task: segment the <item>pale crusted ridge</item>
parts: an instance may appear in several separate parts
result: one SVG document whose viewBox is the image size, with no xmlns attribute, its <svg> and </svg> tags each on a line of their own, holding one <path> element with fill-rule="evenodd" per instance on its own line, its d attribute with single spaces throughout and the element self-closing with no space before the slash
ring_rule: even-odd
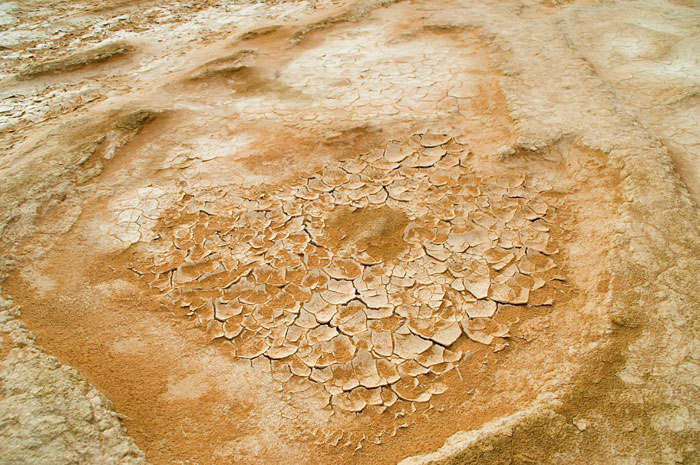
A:
<svg viewBox="0 0 700 465">
<path fill-rule="evenodd" d="M 146 463 L 143 453 L 125 432 L 111 402 L 95 388 L 87 383 L 75 369 L 62 364 L 54 357 L 48 355 L 34 344 L 34 334 L 27 330 L 19 318 L 19 309 L 10 301 L 0 300 L 0 387 L 0 418 L 3 424 L 12 424 L 11 428 L 0 429 L 0 455 L 4 464 L 10 465 L 31 463 L 38 464 L 103 464 L 136 465 Z"/>
</svg>

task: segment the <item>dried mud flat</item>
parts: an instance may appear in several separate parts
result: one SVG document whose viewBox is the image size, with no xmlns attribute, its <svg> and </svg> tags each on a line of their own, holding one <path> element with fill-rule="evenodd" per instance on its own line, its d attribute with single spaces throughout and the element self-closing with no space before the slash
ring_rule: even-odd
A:
<svg viewBox="0 0 700 465">
<path fill-rule="evenodd" d="M 700 463 L 699 287 L 700 115 L 700 5 L 690 2 L 367 1 L 213 2 L 10 2 L 0 5 L 0 250 L 0 462 L 9 464 L 430 463 Z"/>
</svg>

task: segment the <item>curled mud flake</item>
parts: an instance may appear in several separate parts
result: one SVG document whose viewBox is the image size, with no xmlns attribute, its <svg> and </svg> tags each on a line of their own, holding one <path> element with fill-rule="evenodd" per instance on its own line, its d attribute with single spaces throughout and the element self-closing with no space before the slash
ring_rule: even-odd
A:
<svg viewBox="0 0 700 465">
<path fill-rule="evenodd" d="M 263 263 L 253 268 L 252 274 L 258 284 L 270 284 L 274 286 L 283 286 L 286 282 L 284 278 L 284 271 Z"/>
<path fill-rule="evenodd" d="M 358 201 L 362 200 L 366 197 L 377 193 L 384 189 L 382 188 L 384 187 L 370 184 L 366 184 L 363 186 L 353 190 L 349 195 L 350 199 L 353 201 Z"/>
<path fill-rule="evenodd" d="M 376 365 L 379 376 L 385 380 L 389 384 L 394 383 L 400 379 L 400 374 L 399 376 L 397 365 L 385 359 L 376 359 Z"/>
<path fill-rule="evenodd" d="M 420 138 L 420 144 L 424 147 L 435 147 L 443 145 L 450 141 L 451 138 L 452 137 L 446 134 L 424 133 Z"/>
<path fill-rule="evenodd" d="M 460 337 L 462 332 L 459 326 L 459 324 L 453 321 L 440 321 L 435 331 L 430 339 L 443 346 L 448 347 L 452 345 Z"/>
<path fill-rule="evenodd" d="M 261 337 L 250 337 L 250 338 L 236 345 L 236 353 L 238 357 L 250 359 L 256 358 L 266 352 L 270 347 L 267 341 Z"/>
<path fill-rule="evenodd" d="M 363 160 L 357 159 L 349 159 L 341 162 L 341 168 L 346 172 L 350 174 L 358 174 L 364 170 L 367 166 L 367 162 Z"/>
<path fill-rule="evenodd" d="M 436 147 L 423 148 L 420 153 L 425 157 L 435 160 L 434 164 L 441 159 L 446 155 L 446 151 L 443 147 L 435 146 Z"/>
<path fill-rule="evenodd" d="M 352 392 L 348 393 L 343 392 L 333 395 L 331 399 L 332 405 L 342 410 L 353 412 L 360 412 L 367 406 L 367 402 L 360 396 Z"/>
<path fill-rule="evenodd" d="M 270 360 L 270 366 L 271 374 L 273 379 L 281 383 L 285 383 L 295 375 L 291 371 L 289 365 L 283 361 L 279 360 Z M 264 357 L 259 357 L 259 359 L 264 359 Z"/>
<path fill-rule="evenodd" d="M 539 277 L 534 277 L 533 279 L 532 286 L 529 288 L 532 290 L 536 290 L 541 288 L 545 286 L 546 283 L 545 280 Z"/>
<path fill-rule="evenodd" d="M 328 302 L 321 298 L 319 294 L 313 294 L 310 300 L 304 304 L 304 309 L 313 315 L 319 323 L 324 324 L 330 322 L 337 312 L 339 306 L 330 304 Z"/>
<path fill-rule="evenodd" d="M 444 198 L 431 204 L 430 203 L 430 208 L 434 215 L 438 218 L 442 220 L 448 221 L 454 219 L 457 215 L 453 204 L 452 204 L 448 198 Z"/>
<path fill-rule="evenodd" d="M 309 301 L 312 297 L 312 292 L 308 288 L 300 286 L 292 281 L 284 287 L 284 291 L 289 295 L 297 302 L 304 303 Z"/>
<path fill-rule="evenodd" d="M 294 375 L 286 382 L 284 384 L 285 391 L 292 394 L 301 393 L 313 389 L 313 384 L 307 378 Z"/>
<path fill-rule="evenodd" d="M 364 188 L 366 186 L 366 182 L 363 178 L 358 175 L 352 175 L 349 180 L 344 187 L 345 187 L 351 192 Z"/>
<path fill-rule="evenodd" d="M 182 284 L 192 282 L 217 270 L 221 266 L 220 262 L 213 257 L 208 257 L 196 262 L 192 262 L 188 261 L 184 263 L 176 270 L 174 280 L 176 284 Z"/>
<path fill-rule="evenodd" d="M 244 316 L 243 321 L 243 325 L 245 329 L 251 332 L 256 333 L 263 333 L 263 327 L 259 321 L 255 317 L 252 313 Z"/>
<path fill-rule="evenodd" d="M 474 319 L 464 318 L 460 324 L 466 336 L 473 341 L 488 345 L 493 341 L 493 336 L 485 332 L 486 326 L 481 319 Z"/>
<path fill-rule="evenodd" d="M 489 213 L 483 211 L 477 210 L 469 214 L 469 218 L 477 225 L 486 230 L 492 229 L 497 223 L 498 219 Z"/>
<path fill-rule="evenodd" d="M 370 290 L 365 291 L 360 293 L 358 297 L 365 305 L 371 309 L 377 309 L 382 310 L 382 314 L 387 311 L 382 309 L 389 307 L 389 297 L 385 289 L 379 287 L 376 291 Z M 372 313 L 376 315 L 376 311 Z"/>
<path fill-rule="evenodd" d="M 511 264 L 502 269 L 499 274 L 493 276 L 492 283 L 502 284 L 507 283 L 513 278 L 517 275 L 518 276 L 525 276 L 527 275 L 522 275 L 518 272 L 518 268 L 515 264 Z"/>
<path fill-rule="evenodd" d="M 300 256 L 296 254 L 289 250 L 282 250 L 275 254 L 270 263 L 273 267 L 278 269 L 289 268 L 294 268 L 298 267 L 302 265 L 302 261 Z"/>
<path fill-rule="evenodd" d="M 325 368 L 331 366 L 334 362 L 327 357 L 324 357 L 324 354 L 321 350 L 321 345 L 315 344 L 317 345 L 309 346 L 300 349 L 296 354 L 302 362 L 311 368 Z M 330 368 L 327 372 L 330 373 Z M 324 358 L 323 361 L 320 359 Z"/>
<path fill-rule="evenodd" d="M 328 382 L 332 379 L 333 375 L 331 368 L 312 368 L 310 379 L 319 383 L 323 383 L 324 384 Z"/>
<path fill-rule="evenodd" d="M 423 366 L 413 360 L 408 360 L 400 363 L 398 367 L 399 374 L 403 377 L 415 377 L 429 373 L 430 369 Z"/>
<path fill-rule="evenodd" d="M 305 364 L 296 356 L 292 356 L 289 360 L 289 368 L 291 373 L 296 376 L 309 378 L 312 373 L 312 369 Z"/>
<path fill-rule="evenodd" d="M 430 318 L 424 318 L 414 317 L 409 319 L 408 324 L 408 328 L 412 333 L 425 339 L 430 339 L 435 332 L 436 328 L 437 322 Z"/>
<path fill-rule="evenodd" d="M 402 277 L 392 276 L 390 283 L 391 284 L 397 287 L 408 288 L 412 287 L 415 283 L 415 279 L 408 277 Z"/>
<path fill-rule="evenodd" d="M 236 301 L 225 301 L 220 299 L 214 303 L 215 314 L 215 318 L 219 320 L 224 321 L 241 314 L 243 310 L 243 306 L 240 302 Z"/>
<path fill-rule="evenodd" d="M 550 237 L 547 232 L 531 230 L 520 230 L 520 239 L 522 244 L 529 249 L 531 249 L 540 252 L 547 252 L 553 249 L 549 248 Z"/>
<path fill-rule="evenodd" d="M 405 159 L 409 155 L 413 152 L 410 148 L 397 142 L 390 142 L 387 146 L 384 152 L 384 157 L 386 161 L 393 163 L 399 163 Z"/>
<path fill-rule="evenodd" d="M 389 196 L 395 200 L 409 202 L 415 199 L 416 195 L 415 191 L 411 189 L 405 185 L 401 185 L 397 183 L 394 183 L 385 187 Z"/>
<path fill-rule="evenodd" d="M 353 344 L 359 349 L 357 350 L 363 350 L 370 351 L 374 348 L 371 339 L 371 333 L 368 328 L 368 330 L 362 332 L 353 336 L 352 337 Z"/>
<path fill-rule="evenodd" d="M 288 216 L 292 217 L 301 215 L 304 203 L 303 199 L 295 197 L 285 201 L 282 205 L 282 211 Z"/>
<path fill-rule="evenodd" d="M 381 388 L 366 388 L 361 386 L 361 387 L 357 389 L 359 394 L 362 398 L 366 400 L 368 406 L 378 406 L 382 405 Z M 381 438 L 381 433 L 377 436 Z"/>
<path fill-rule="evenodd" d="M 257 249 L 266 249 L 272 246 L 273 242 L 267 239 L 263 236 L 256 236 L 251 239 L 248 242 L 252 248 Z"/>
<path fill-rule="evenodd" d="M 321 179 L 315 177 L 309 179 L 306 186 L 308 190 L 312 191 L 323 192 L 329 192 L 334 188 L 323 182 Z"/>
<path fill-rule="evenodd" d="M 334 279 L 354 280 L 360 276 L 362 272 L 362 267 L 354 260 L 335 257 L 329 266 L 325 268 L 325 272 Z"/>
<path fill-rule="evenodd" d="M 291 252 L 298 254 L 302 253 L 305 249 L 310 240 L 309 234 L 304 231 L 297 231 L 289 235 L 287 239 L 289 248 Z"/>
<path fill-rule="evenodd" d="M 305 338 L 307 334 L 307 328 L 302 328 L 294 324 L 289 324 L 285 337 L 286 341 L 291 344 L 298 344 Z"/>
<path fill-rule="evenodd" d="M 311 190 L 307 186 L 303 186 L 295 191 L 295 196 L 300 199 L 309 201 L 310 200 L 314 200 L 318 199 L 320 195 L 319 191 Z"/>
<path fill-rule="evenodd" d="M 527 275 L 531 275 L 534 273 L 540 273 L 551 270 L 556 267 L 554 260 L 545 255 L 533 250 L 528 250 L 526 254 L 521 258 L 518 264 L 518 268 L 520 272 Z"/>
<path fill-rule="evenodd" d="M 341 332 L 347 335 L 352 336 L 359 334 L 367 330 L 367 316 L 365 312 L 366 306 L 361 302 L 357 300 L 353 300 L 346 305 L 340 306 L 337 313 L 330 322 L 331 326 L 337 327 Z"/>
<path fill-rule="evenodd" d="M 510 336 L 510 332 L 509 328 L 505 325 L 501 323 L 496 322 L 492 322 L 492 327 L 490 330 L 491 336 L 501 338 L 506 338 Z"/>
<path fill-rule="evenodd" d="M 338 332 L 336 328 L 328 325 L 323 324 L 312 329 L 308 331 L 307 335 L 307 339 L 310 344 L 315 344 L 321 342 L 329 341 L 338 335 Z"/>
<path fill-rule="evenodd" d="M 473 303 L 469 303 L 465 304 L 465 310 L 467 314 L 470 318 L 492 318 L 498 308 L 496 302 L 489 300 L 482 299 Z"/>
<path fill-rule="evenodd" d="M 348 281 L 332 279 L 327 282 L 327 289 L 321 292 L 320 294 L 323 299 L 330 304 L 335 305 L 341 305 L 346 303 L 355 298 L 355 289 L 352 283 Z"/>
<path fill-rule="evenodd" d="M 382 387 L 380 394 L 382 400 L 382 404 L 387 407 L 394 405 L 398 399 L 395 393 L 391 389 L 387 387 Z"/>
<path fill-rule="evenodd" d="M 345 363 L 350 362 L 353 358 L 357 349 L 356 348 L 349 337 L 342 334 L 339 334 L 330 340 L 321 344 L 321 350 L 326 354 L 330 355 L 334 362 L 335 363 Z"/>
<path fill-rule="evenodd" d="M 350 174 L 346 171 L 341 169 L 326 167 L 322 172 L 321 176 L 321 180 L 326 184 L 334 188 L 344 184 L 350 180 Z"/>
<path fill-rule="evenodd" d="M 154 257 L 154 261 L 152 271 L 156 273 L 165 273 L 176 269 L 182 265 L 185 261 L 186 255 L 186 251 L 175 249 L 166 254 Z"/>
<path fill-rule="evenodd" d="M 376 148 L 362 155 L 361 156 L 362 159 L 368 162 L 370 162 L 378 160 L 383 156 L 384 152 L 382 149 Z"/>
<path fill-rule="evenodd" d="M 266 356 L 272 359 L 283 359 L 292 355 L 296 353 L 298 349 L 298 346 L 288 345 L 281 346 L 273 346 L 269 348 L 264 352 Z"/>
<path fill-rule="evenodd" d="M 447 152 L 453 154 L 459 154 L 463 152 L 465 152 L 465 146 L 454 140 L 451 140 L 444 144 L 441 144 L 446 151 Z"/>
<path fill-rule="evenodd" d="M 462 174 L 458 168 L 461 160 L 459 155 L 451 153 L 449 152 L 434 164 L 436 169 L 435 174 L 442 172 L 447 175 L 447 186 L 451 188 L 458 187 Z"/>
<path fill-rule="evenodd" d="M 366 292 L 372 290 L 374 290 L 382 285 L 382 279 L 383 271 L 381 267 L 365 267 L 361 276 L 357 278 L 353 281 L 353 285 L 358 292 Z"/>
<path fill-rule="evenodd" d="M 529 289 L 519 287 L 506 283 L 502 284 L 498 283 L 493 283 L 489 289 L 488 296 L 491 300 L 500 303 L 521 304 L 525 304 L 528 302 L 529 294 Z"/>
<path fill-rule="evenodd" d="M 298 317 L 294 321 L 295 324 L 301 328 L 312 329 L 318 326 L 319 324 L 313 314 L 309 312 L 302 308 L 299 313 Z"/>
<path fill-rule="evenodd" d="M 411 221 L 406 227 L 403 234 L 403 240 L 409 244 L 420 246 L 423 246 L 427 243 L 431 243 L 435 240 L 436 232 L 434 229 L 421 226 Z"/>
<path fill-rule="evenodd" d="M 304 276 L 301 281 L 301 285 L 305 288 L 313 290 L 319 288 L 325 287 L 328 282 L 329 278 L 327 274 L 320 269 L 316 268 L 309 271 Z"/>
<path fill-rule="evenodd" d="M 439 280 L 441 275 L 447 271 L 447 265 L 441 261 L 434 259 L 431 257 L 421 257 L 420 263 L 427 274 L 436 280 Z M 442 282 L 436 281 L 441 285 L 442 285 Z M 430 300 L 436 300 L 435 298 Z"/>
<path fill-rule="evenodd" d="M 502 269 L 512 262 L 515 258 L 515 254 L 507 250 L 497 247 L 495 247 L 488 250 L 484 253 L 484 257 L 489 264 L 493 269 L 497 271 Z"/>
<path fill-rule="evenodd" d="M 377 320 L 387 318 L 394 314 L 394 307 L 391 302 L 384 307 L 372 308 L 368 307 L 365 311 L 369 320 Z"/>
<path fill-rule="evenodd" d="M 192 305 L 191 308 L 197 319 L 198 324 L 206 326 L 210 320 L 214 320 L 214 307 L 212 302 L 209 298 L 204 304 L 195 308 Z"/>
<path fill-rule="evenodd" d="M 383 205 L 386 201 L 388 197 L 387 191 L 383 188 L 375 192 L 376 193 L 368 194 L 367 198 L 370 205 Z"/>
<path fill-rule="evenodd" d="M 391 332 L 387 331 L 377 331 L 371 330 L 371 339 L 373 346 L 373 351 L 378 355 L 384 357 L 390 357 L 393 352 L 393 341 Z"/>
<path fill-rule="evenodd" d="M 405 376 L 400 379 L 397 383 L 391 385 L 392 389 L 400 399 L 413 402 L 428 402 L 432 396 L 432 394 L 426 385 L 430 385 L 430 383 L 425 383 L 425 385 L 419 381 L 419 377 Z"/>
<path fill-rule="evenodd" d="M 430 393 L 433 395 L 438 395 L 443 393 L 447 391 L 448 387 L 448 386 L 442 383 L 432 383 L 430 387 Z"/>
<path fill-rule="evenodd" d="M 386 380 L 379 376 L 375 360 L 372 356 L 371 353 L 365 350 L 359 350 L 352 362 L 354 372 L 361 386 L 368 389 L 380 387 L 387 384 Z"/>
<path fill-rule="evenodd" d="M 270 301 L 272 297 L 264 288 L 258 288 L 245 290 L 240 293 L 239 298 L 240 302 L 247 304 L 254 305 L 261 305 L 266 303 Z"/>
<path fill-rule="evenodd" d="M 269 306 L 265 305 L 263 306 L 257 306 L 251 314 L 254 319 L 256 323 L 265 328 L 270 328 L 273 326 L 275 315 L 275 310 Z"/>
<path fill-rule="evenodd" d="M 267 304 L 271 309 L 276 310 L 284 310 L 289 311 L 293 313 L 298 313 L 300 306 L 300 302 L 287 292 L 282 291 L 277 293 Z"/>
<path fill-rule="evenodd" d="M 429 368 L 435 365 L 445 362 L 444 356 L 445 350 L 441 345 L 433 345 L 427 350 L 420 354 L 416 357 L 415 361 L 424 367 Z M 461 336 L 461 329 L 457 328 L 459 329 Z"/>
<path fill-rule="evenodd" d="M 446 373 L 454 369 L 456 364 L 452 363 L 446 362 L 444 363 L 433 365 L 430 369 L 430 373 L 431 373 L 435 375 L 441 375 Z"/>
<path fill-rule="evenodd" d="M 544 292 L 535 291 L 530 297 L 528 303 L 534 306 L 550 306 L 554 304 L 554 299 L 552 295 Z"/>
<path fill-rule="evenodd" d="M 387 172 L 384 176 L 379 176 L 376 178 L 380 183 L 385 184 L 384 180 L 389 180 L 387 173 L 399 167 L 399 163 L 389 161 L 384 158 L 381 158 L 371 163 L 371 166 L 376 169 L 382 171 Z"/>
<path fill-rule="evenodd" d="M 445 296 L 445 289 L 439 284 L 431 284 L 429 285 L 415 288 L 414 295 L 418 302 L 425 304 L 432 308 L 439 308 Z"/>
<path fill-rule="evenodd" d="M 454 229 L 449 235 L 446 241 L 445 246 L 451 251 L 455 253 L 464 253 L 470 246 L 467 232 L 465 231 L 460 232 Z"/>
<path fill-rule="evenodd" d="M 442 157 L 445 153 L 444 149 L 438 147 L 430 149 L 427 149 L 423 152 L 418 153 L 406 159 L 405 163 L 409 166 L 419 168 L 426 168 L 431 167 L 437 163 Z"/>
<path fill-rule="evenodd" d="M 225 333 L 222 322 L 214 319 L 215 320 L 210 320 L 207 324 L 206 330 L 207 334 L 211 339 L 215 339 L 224 337 Z"/>
<path fill-rule="evenodd" d="M 358 251 L 354 253 L 353 257 L 359 264 L 364 265 L 374 265 L 382 263 L 382 259 L 379 254 L 373 255 L 366 250 L 361 250 L 363 251 Z"/>
<path fill-rule="evenodd" d="M 400 334 L 393 334 L 394 346 L 394 353 L 401 358 L 408 360 L 414 358 L 429 348 L 433 343 L 429 341 L 413 334 L 408 334 L 404 335 Z"/>
<path fill-rule="evenodd" d="M 448 363 L 457 363 L 462 359 L 463 353 L 461 350 L 457 350 L 445 349 L 443 353 L 443 357 L 445 362 Z"/>
<path fill-rule="evenodd" d="M 463 287 L 467 290 L 477 299 L 483 299 L 487 297 L 489 293 L 489 289 L 491 284 L 490 278 L 487 276 L 469 275 L 469 276 L 462 278 Z"/>
</svg>

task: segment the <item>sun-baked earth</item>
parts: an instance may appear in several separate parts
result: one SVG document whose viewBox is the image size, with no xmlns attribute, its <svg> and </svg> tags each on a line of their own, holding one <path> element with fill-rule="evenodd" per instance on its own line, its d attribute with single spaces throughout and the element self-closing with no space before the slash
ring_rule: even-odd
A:
<svg viewBox="0 0 700 465">
<path fill-rule="evenodd" d="M 438 464 L 700 463 L 700 242 L 700 4 L 693 1 L 640 1 L 404 0 L 224 2 L 18 1 L 0 4 L 0 251 L 0 462 L 10 464 Z"/>
</svg>

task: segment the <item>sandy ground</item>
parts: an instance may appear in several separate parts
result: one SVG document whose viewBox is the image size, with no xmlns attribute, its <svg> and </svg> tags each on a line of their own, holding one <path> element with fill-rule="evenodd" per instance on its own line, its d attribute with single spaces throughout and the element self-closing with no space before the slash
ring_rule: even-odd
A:
<svg viewBox="0 0 700 465">
<path fill-rule="evenodd" d="M 0 5 L 0 232 L 2 295 L 0 318 L 0 455 L 5 463 L 267 464 L 272 463 L 699 463 L 700 387 L 698 308 L 700 167 L 700 63 L 700 6 L 692 2 L 413 1 L 339 2 L 115 2 L 8 2 Z"/>
</svg>

